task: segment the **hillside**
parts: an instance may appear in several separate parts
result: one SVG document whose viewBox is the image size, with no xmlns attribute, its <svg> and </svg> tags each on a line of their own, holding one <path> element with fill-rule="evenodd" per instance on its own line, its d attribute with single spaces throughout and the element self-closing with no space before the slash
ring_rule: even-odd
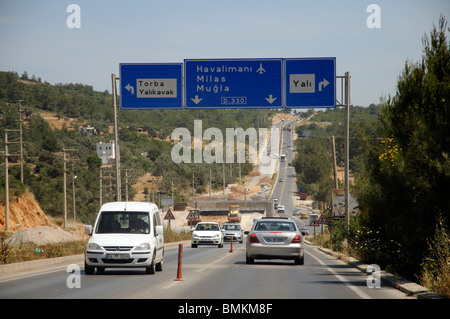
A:
<svg viewBox="0 0 450 319">
<path fill-rule="evenodd" d="M 11 200 L 9 207 L 9 224 L 11 232 L 37 226 L 51 226 L 55 225 L 49 217 L 43 212 L 32 193 L 28 192 Z M 5 230 L 5 207 L 3 203 L 0 207 L 0 231 Z"/>
</svg>

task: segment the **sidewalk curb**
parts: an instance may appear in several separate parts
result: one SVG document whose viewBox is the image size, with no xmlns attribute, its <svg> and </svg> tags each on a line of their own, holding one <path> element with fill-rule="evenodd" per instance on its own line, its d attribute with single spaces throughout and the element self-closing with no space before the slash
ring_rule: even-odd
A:
<svg viewBox="0 0 450 319">
<path fill-rule="evenodd" d="M 29 274 L 34 272 L 41 271 L 46 271 L 59 268 L 64 267 L 71 264 L 79 264 L 84 262 L 84 254 L 77 255 L 36 260 L 10 264 L 0 265 L 0 280 L 2 280 L 21 275 Z"/>
<path fill-rule="evenodd" d="M 416 283 L 407 280 L 401 277 L 396 276 L 383 270 L 380 272 L 381 281 L 401 291 L 409 296 L 415 297 L 418 299 L 448 299 L 447 297 L 441 294 L 432 291 Z M 354 258 L 341 253 L 335 252 L 331 250 L 312 243 L 308 241 L 305 241 L 308 245 L 317 246 L 319 250 L 335 258 L 340 259 L 348 264 L 364 273 L 367 273 L 367 267 L 371 265 L 363 263 L 358 260 Z"/>
</svg>

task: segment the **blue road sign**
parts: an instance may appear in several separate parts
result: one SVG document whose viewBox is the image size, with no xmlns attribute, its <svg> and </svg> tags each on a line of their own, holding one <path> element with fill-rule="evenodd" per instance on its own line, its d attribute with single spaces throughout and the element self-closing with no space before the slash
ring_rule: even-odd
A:
<svg viewBox="0 0 450 319">
<path fill-rule="evenodd" d="M 286 107 L 289 108 L 329 107 L 336 107 L 336 58 L 331 57 L 329 58 L 307 58 L 285 59 L 285 85 Z"/>
<path fill-rule="evenodd" d="M 164 64 L 144 64 L 124 63 L 120 65 L 120 95 L 121 99 L 120 104 L 121 109 L 159 109 L 182 108 L 182 63 Z"/>
<path fill-rule="evenodd" d="M 283 104 L 282 91 L 282 81 L 283 83 L 282 71 L 283 59 L 215 59 L 203 60 L 193 59 L 184 61 L 185 69 L 185 108 L 281 108 Z"/>
</svg>

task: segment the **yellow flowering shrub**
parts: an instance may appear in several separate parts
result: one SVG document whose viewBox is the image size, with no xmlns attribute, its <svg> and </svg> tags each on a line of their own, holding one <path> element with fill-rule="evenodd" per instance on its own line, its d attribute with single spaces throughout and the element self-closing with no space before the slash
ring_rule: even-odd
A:
<svg viewBox="0 0 450 319">
<path fill-rule="evenodd" d="M 378 157 L 381 165 L 380 171 L 385 171 L 392 168 L 396 167 L 400 164 L 401 156 L 401 152 L 402 150 L 395 141 L 394 138 L 389 138 L 389 137 L 380 141 L 380 153 Z"/>
</svg>

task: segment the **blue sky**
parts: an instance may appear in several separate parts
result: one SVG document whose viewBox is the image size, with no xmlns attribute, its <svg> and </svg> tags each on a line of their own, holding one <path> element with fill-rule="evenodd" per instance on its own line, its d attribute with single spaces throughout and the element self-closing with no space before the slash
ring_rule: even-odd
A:
<svg viewBox="0 0 450 319">
<path fill-rule="evenodd" d="M 343 75 L 347 70 L 351 75 L 351 104 L 367 106 L 371 103 L 379 103 L 381 97 L 395 94 L 395 85 L 406 61 L 420 61 L 422 54 L 422 38 L 432 30 L 433 24 L 437 25 L 441 12 L 450 20 L 450 1 L 446 0 L 382 0 L 343 0 L 339 1 L 327 0 L 306 1 L 300 0 L 160 0 L 100 1 L 70 0 L 8 1 L 0 0 L 0 71 L 26 72 L 51 83 L 81 83 L 91 85 L 98 91 L 111 90 L 111 73 L 119 74 L 119 63 L 181 62 L 185 59 L 200 58 L 275 58 L 336 57 L 337 75 Z M 72 3 L 80 6 L 81 29 L 69 29 L 65 23 L 70 14 L 65 9 Z M 381 10 L 381 28 L 368 28 L 366 21 L 371 13 L 365 12 L 370 3 L 378 4 Z"/>
</svg>

